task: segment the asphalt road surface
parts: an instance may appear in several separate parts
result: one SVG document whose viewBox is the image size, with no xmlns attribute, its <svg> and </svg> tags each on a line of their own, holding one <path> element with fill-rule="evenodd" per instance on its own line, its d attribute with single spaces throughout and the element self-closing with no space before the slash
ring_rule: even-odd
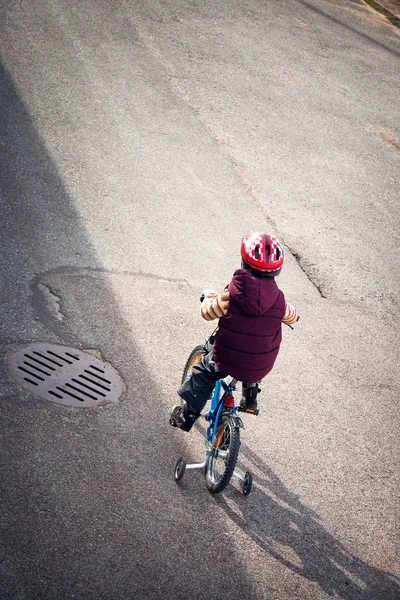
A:
<svg viewBox="0 0 400 600">
<path fill-rule="evenodd" d="M 24 0 L 1 3 L 1 60 L 0 199 L 1 207 L 0 338 L 2 354 L 19 344 L 41 341 L 94 350 L 120 372 L 126 388 L 120 404 L 91 409 L 66 408 L 30 395 L 9 378 L 2 363 L 0 373 L 1 463 L 0 597 L 4 600 L 150 600 L 237 600 L 396 600 L 400 598 L 399 533 L 399 167 L 400 133 L 399 30 L 360 0 L 227 1 Z M 173 479 L 173 468 L 180 454 L 197 461 L 203 457 L 203 426 L 187 435 L 168 426 L 168 416 L 188 353 L 213 329 L 199 318 L 199 294 L 205 287 L 224 287 L 238 264 L 241 235 L 256 230 L 271 230 L 283 239 L 287 260 L 279 282 L 288 300 L 296 304 L 302 317 L 294 332 L 286 329 L 277 365 L 262 387 L 260 417 L 245 417 L 239 468 L 254 470 L 254 491 L 245 498 L 235 482 L 218 498 L 208 494 L 201 473 L 188 473 L 178 486 Z"/>
</svg>

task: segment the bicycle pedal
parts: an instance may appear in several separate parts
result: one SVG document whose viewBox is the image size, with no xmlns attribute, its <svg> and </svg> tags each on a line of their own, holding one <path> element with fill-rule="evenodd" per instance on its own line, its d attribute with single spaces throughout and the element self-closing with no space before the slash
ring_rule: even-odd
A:
<svg viewBox="0 0 400 600">
<path fill-rule="evenodd" d="M 251 415 L 258 416 L 259 414 L 259 409 L 250 409 L 243 407 L 240 406 L 236 409 L 240 412 L 243 412 L 249 414 L 253 414 Z"/>
</svg>

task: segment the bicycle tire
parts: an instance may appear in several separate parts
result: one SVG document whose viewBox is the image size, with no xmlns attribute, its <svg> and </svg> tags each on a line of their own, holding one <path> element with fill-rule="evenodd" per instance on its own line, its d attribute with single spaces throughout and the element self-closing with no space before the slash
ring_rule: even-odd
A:
<svg viewBox="0 0 400 600">
<path fill-rule="evenodd" d="M 240 434 L 239 429 L 232 416 L 228 413 L 222 415 L 215 440 L 213 450 L 207 461 L 205 473 L 207 487 L 211 494 L 216 494 L 222 492 L 229 483 L 234 471 L 238 457 L 240 445 Z M 222 452 L 225 455 L 221 456 Z"/>
<path fill-rule="evenodd" d="M 199 345 L 194 348 L 188 358 L 186 364 L 184 368 L 181 384 L 185 382 L 189 375 L 192 371 L 195 365 L 205 354 L 204 346 Z"/>
<path fill-rule="evenodd" d="M 185 474 L 187 462 L 185 458 L 184 457 L 180 457 L 177 462 L 174 471 L 174 478 L 176 482 L 179 482 Z"/>
</svg>

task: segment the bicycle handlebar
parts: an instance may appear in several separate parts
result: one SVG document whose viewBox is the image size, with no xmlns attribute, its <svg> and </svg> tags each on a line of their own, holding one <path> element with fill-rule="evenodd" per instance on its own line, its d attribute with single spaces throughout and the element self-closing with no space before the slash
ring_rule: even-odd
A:
<svg viewBox="0 0 400 600">
<path fill-rule="evenodd" d="M 208 290 L 205 290 L 201 293 L 200 298 L 200 302 L 201 304 L 204 300 L 207 294 Z M 292 329 L 293 331 L 294 329 L 295 328 L 291 325 L 287 323 L 283 323 Z M 300 317 L 298 315 L 296 321 L 296 323 L 298 322 Z"/>
</svg>

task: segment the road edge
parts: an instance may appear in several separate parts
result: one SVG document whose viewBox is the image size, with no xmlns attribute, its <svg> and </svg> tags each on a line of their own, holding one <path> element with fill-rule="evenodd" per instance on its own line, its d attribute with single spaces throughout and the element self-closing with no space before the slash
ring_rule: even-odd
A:
<svg viewBox="0 0 400 600">
<path fill-rule="evenodd" d="M 391 24 L 399 28 L 400 28 L 400 17 L 395 14 L 385 6 L 383 2 L 379 2 L 376 0 L 363 0 L 365 3 L 378 12 L 382 14 L 389 20 Z"/>
</svg>

